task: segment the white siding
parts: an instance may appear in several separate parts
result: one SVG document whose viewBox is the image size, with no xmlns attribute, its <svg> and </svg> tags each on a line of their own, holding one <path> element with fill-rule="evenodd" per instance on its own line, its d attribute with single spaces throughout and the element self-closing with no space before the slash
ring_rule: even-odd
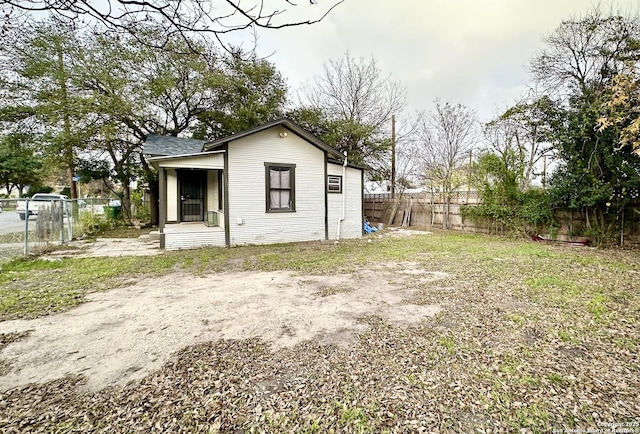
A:
<svg viewBox="0 0 640 434">
<path fill-rule="evenodd" d="M 197 156 L 192 156 L 180 158 L 172 158 L 160 161 L 159 164 L 160 167 L 183 168 L 196 169 L 223 169 L 224 160 L 223 159 L 223 153 L 217 153 L 215 154 L 208 154 Z"/>
<path fill-rule="evenodd" d="M 223 230 L 216 231 L 191 232 L 181 233 L 165 233 L 165 249 L 170 250 L 191 249 L 209 246 L 218 247 L 225 247 L 225 234 Z"/>
<path fill-rule="evenodd" d="M 166 189 L 167 193 L 166 196 L 167 222 L 178 221 L 178 183 L 176 171 L 172 169 L 167 169 L 166 173 L 167 177 Z"/>
<path fill-rule="evenodd" d="M 358 238 L 362 236 L 363 219 L 362 210 L 362 184 L 361 171 L 357 169 L 347 167 L 346 172 L 346 179 L 342 179 L 343 187 L 343 193 L 328 193 L 328 211 L 329 233 L 329 239 L 335 240 L 337 235 L 337 229 L 338 221 L 342 215 L 342 203 L 343 195 L 346 194 L 345 219 L 341 225 L 341 238 Z M 342 176 L 342 165 L 328 163 L 328 174 Z"/>
<path fill-rule="evenodd" d="M 252 244 L 261 244 L 315 240 L 325 240 L 324 152 L 309 143 L 292 132 L 280 127 L 275 127 L 231 142 L 228 149 L 229 203 L 229 221 L 231 245 Z M 266 213 L 265 162 L 287 164 L 295 164 L 295 212 L 288 213 Z M 286 137 L 280 137 L 280 132 L 287 132 Z"/>
</svg>

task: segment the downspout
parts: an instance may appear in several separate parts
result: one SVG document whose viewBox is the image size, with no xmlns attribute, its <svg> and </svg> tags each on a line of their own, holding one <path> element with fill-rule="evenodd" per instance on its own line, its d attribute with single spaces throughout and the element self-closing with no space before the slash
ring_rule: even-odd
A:
<svg viewBox="0 0 640 434">
<path fill-rule="evenodd" d="M 342 178 L 342 217 L 338 220 L 336 241 L 340 240 L 341 229 L 341 225 L 344 220 L 346 216 L 346 169 L 348 162 L 347 156 L 347 152 L 344 151 L 345 158 L 344 158 Z"/>
</svg>

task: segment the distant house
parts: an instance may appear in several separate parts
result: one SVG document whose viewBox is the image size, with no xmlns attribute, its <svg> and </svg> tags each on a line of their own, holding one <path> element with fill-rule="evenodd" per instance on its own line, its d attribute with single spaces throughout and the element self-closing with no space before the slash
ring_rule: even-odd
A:
<svg viewBox="0 0 640 434">
<path fill-rule="evenodd" d="M 345 157 L 291 120 L 281 119 L 212 142 L 150 135 L 145 142 L 144 152 L 147 159 L 159 172 L 159 229 L 162 248 L 169 250 L 207 246 L 231 246 L 251 244 L 262 244 L 361 237 L 363 228 L 363 168 L 345 163 Z"/>
</svg>

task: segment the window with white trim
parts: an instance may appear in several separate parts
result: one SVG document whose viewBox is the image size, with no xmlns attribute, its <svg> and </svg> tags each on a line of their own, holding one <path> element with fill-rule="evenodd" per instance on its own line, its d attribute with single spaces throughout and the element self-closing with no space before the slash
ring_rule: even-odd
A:
<svg viewBox="0 0 640 434">
<path fill-rule="evenodd" d="M 295 165 L 291 164 L 265 163 L 266 193 L 266 212 L 295 212 Z"/>
<path fill-rule="evenodd" d="M 342 193 L 342 176 L 338 175 L 328 175 L 327 182 L 327 191 L 330 193 Z"/>
</svg>

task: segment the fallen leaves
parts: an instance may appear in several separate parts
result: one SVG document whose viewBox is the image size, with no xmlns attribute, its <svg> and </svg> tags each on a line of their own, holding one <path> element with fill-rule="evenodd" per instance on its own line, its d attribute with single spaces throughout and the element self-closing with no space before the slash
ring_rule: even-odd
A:
<svg viewBox="0 0 640 434">
<path fill-rule="evenodd" d="M 373 315 L 359 319 L 368 329 L 354 342 L 341 346 L 304 342 L 292 348 L 276 349 L 259 340 L 225 340 L 197 345 L 176 353 L 162 369 L 125 387 L 112 387 L 94 393 L 84 392 L 82 377 L 71 377 L 40 385 L 31 385 L 0 393 L 0 430 L 4 432 L 233 432 L 513 432 L 539 432 L 559 428 L 597 428 L 599 422 L 617 422 L 640 419 L 639 314 L 640 301 L 632 272 L 607 265 L 608 261 L 628 261 L 628 268 L 638 269 L 638 260 L 596 250 L 567 251 L 551 246 L 527 248 L 525 253 L 510 250 L 519 247 L 488 240 L 487 250 L 505 259 L 477 264 L 477 251 L 456 251 L 457 264 L 426 247 L 417 264 L 425 270 L 446 272 L 448 277 L 435 281 L 414 280 L 418 301 L 443 305 L 443 312 L 412 327 L 399 327 Z M 578 259 L 595 266 L 571 267 Z M 333 297 L 333 287 L 318 295 Z M 543 282 L 544 288 L 525 282 Z M 542 279 L 545 274 L 563 279 Z M 435 237 L 424 237 L 426 242 L 434 242 Z M 608 294 L 595 300 L 594 294 Z"/>
</svg>

